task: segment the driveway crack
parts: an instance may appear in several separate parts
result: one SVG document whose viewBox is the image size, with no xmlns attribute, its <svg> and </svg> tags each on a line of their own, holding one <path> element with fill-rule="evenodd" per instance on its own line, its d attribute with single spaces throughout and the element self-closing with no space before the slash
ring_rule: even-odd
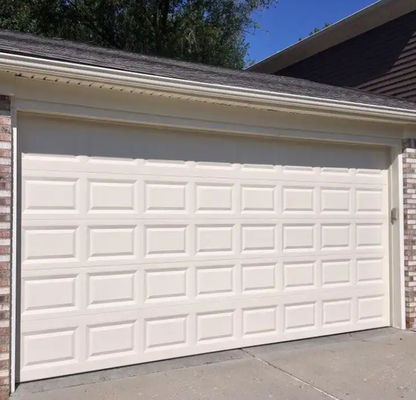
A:
<svg viewBox="0 0 416 400">
<path fill-rule="evenodd" d="M 263 359 L 255 354 L 251 353 L 248 349 L 241 348 L 240 350 L 247 354 L 254 359 L 262 363 L 267 366 L 279 371 L 298 382 L 310 387 L 315 390 L 328 397 L 329 399 L 334 400 L 343 400 L 338 397 L 337 397 L 326 391 L 314 385 L 309 382 L 304 380 L 281 368 Z"/>
</svg>

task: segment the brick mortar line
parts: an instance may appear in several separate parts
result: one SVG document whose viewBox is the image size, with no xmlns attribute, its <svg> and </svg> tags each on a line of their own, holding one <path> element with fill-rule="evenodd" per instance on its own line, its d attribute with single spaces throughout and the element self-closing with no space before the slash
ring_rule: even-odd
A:
<svg viewBox="0 0 416 400">
<path fill-rule="evenodd" d="M 316 386 L 311 383 L 300 378 L 299 378 L 291 373 L 265 360 L 252 353 L 247 349 L 242 348 L 241 351 L 245 352 L 247 354 L 252 358 L 264 364 L 265 365 L 281 372 L 295 380 L 303 384 L 312 388 L 322 394 L 333 400 L 342 400 L 341 398 L 337 397 L 326 391 Z"/>
<path fill-rule="evenodd" d="M 416 223 L 416 149 L 411 148 L 412 143 L 409 141 L 403 141 L 403 158 L 404 178 L 403 185 L 404 193 L 403 204 L 405 211 L 404 217 L 405 231 L 404 256 L 405 268 L 404 274 L 405 284 L 405 302 L 406 324 L 409 329 L 416 329 Z"/>
</svg>

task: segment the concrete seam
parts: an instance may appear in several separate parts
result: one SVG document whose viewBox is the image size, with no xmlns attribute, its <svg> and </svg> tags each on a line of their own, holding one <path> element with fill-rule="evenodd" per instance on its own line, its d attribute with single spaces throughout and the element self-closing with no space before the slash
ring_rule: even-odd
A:
<svg viewBox="0 0 416 400">
<path fill-rule="evenodd" d="M 249 356 L 265 365 L 277 370 L 278 370 L 293 379 L 305 385 L 310 387 L 324 395 L 333 400 L 343 400 L 339 398 L 314 385 L 309 382 L 306 381 L 279 367 L 257 356 L 246 349 L 242 349 L 240 350 L 248 354 Z"/>
</svg>

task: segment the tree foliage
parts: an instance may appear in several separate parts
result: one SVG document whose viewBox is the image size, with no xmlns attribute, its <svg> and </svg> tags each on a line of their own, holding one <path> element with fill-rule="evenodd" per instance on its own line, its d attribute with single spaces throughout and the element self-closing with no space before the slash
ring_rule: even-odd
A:
<svg viewBox="0 0 416 400">
<path fill-rule="evenodd" d="M 314 35 L 315 34 L 328 27 L 331 25 L 330 23 L 326 22 L 323 26 L 322 28 L 316 27 L 310 32 L 308 36 L 309 36 L 309 37 Z"/>
<path fill-rule="evenodd" d="M 97 45 L 152 55 L 156 55 L 209 64 L 234 68 L 242 68 L 248 47 L 245 37 L 247 30 L 257 27 L 252 18 L 252 12 L 272 6 L 278 0 L 0 0 L 0 28 L 91 43 Z"/>
<path fill-rule="evenodd" d="M 327 27 L 331 26 L 331 24 L 327 22 L 323 25 L 323 27 L 322 28 L 316 27 L 307 35 L 310 37 L 314 35 L 322 30 L 326 29 Z M 304 38 L 299 38 L 298 41 L 302 41 L 303 39 Z"/>
</svg>

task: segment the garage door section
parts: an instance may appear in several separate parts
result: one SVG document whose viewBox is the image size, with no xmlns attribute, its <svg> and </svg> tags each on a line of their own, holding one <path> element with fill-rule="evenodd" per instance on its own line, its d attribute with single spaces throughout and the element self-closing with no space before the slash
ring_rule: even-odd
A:
<svg viewBox="0 0 416 400">
<path fill-rule="evenodd" d="M 383 149 L 319 145 L 138 130 L 128 127 L 24 116 L 20 123 L 22 159 L 21 252 L 21 345 L 20 380 L 24 381 L 206 352 L 384 326 L 389 325 L 388 199 L 387 158 Z"/>
</svg>

